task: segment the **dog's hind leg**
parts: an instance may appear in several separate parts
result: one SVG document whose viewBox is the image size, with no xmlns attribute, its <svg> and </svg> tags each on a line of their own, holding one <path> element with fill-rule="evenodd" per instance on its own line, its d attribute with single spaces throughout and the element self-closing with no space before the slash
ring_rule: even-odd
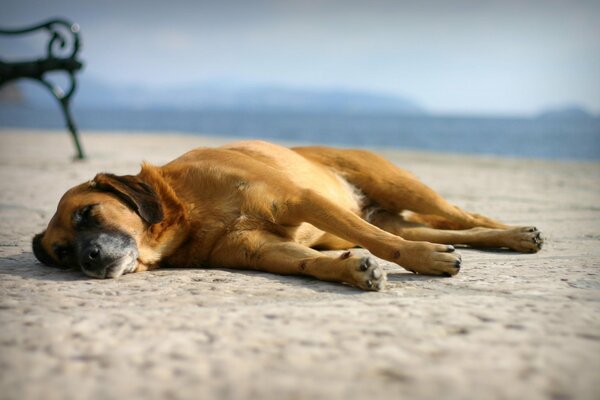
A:
<svg viewBox="0 0 600 400">
<path fill-rule="evenodd" d="M 463 244 L 475 247 L 494 248 L 508 248 L 518 252 L 531 253 L 539 251 L 544 243 L 538 230 L 532 227 L 520 227 L 505 229 L 481 228 L 482 227 L 460 230 L 436 229 L 406 220 L 397 213 L 391 213 L 384 210 L 377 210 L 369 215 L 369 222 L 385 230 L 408 240 L 419 241 L 426 241 L 444 244 Z"/>
<path fill-rule="evenodd" d="M 370 201 L 389 211 L 398 212 L 409 210 L 427 217 L 431 215 L 440 221 L 445 221 L 446 226 L 451 229 L 467 229 L 477 227 L 483 227 L 499 229 L 507 229 L 509 226 L 484 216 L 465 211 L 451 204 L 437 193 L 408 172 L 399 168 L 392 163 L 372 152 L 363 150 L 344 150 L 318 147 L 294 148 L 303 156 L 329 168 L 343 177 L 350 183 L 360 189 Z"/>
<path fill-rule="evenodd" d="M 213 253 L 212 264 L 234 268 L 245 268 L 286 275 L 305 275 L 317 278 L 321 280 L 346 283 L 361 289 L 377 291 L 383 289 L 386 281 L 386 275 L 373 256 L 355 257 L 348 250 L 337 257 L 332 257 L 310 248 L 269 233 L 260 231 L 247 231 L 236 233 Z"/>
</svg>

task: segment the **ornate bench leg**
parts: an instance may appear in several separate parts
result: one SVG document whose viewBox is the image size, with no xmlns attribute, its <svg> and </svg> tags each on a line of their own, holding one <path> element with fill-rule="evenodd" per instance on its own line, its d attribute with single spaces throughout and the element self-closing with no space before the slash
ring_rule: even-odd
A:
<svg viewBox="0 0 600 400">
<path fill-rule="evenodd" d="M 69 130 L 73 139 L 76 149 L 77 153 L 76 158 L 80 160 L 85 159 L 85 155 L 79 140 L 78 131 L 76 126 L 72 118 L 70 107 L 69 99 L 62 99 L 60 102 L 61 108 L 67 124 Z"/>
<path fill-rule="evenodd" d="M 52 94 L 58 101 L 61 107 L 66 123 L 74 142 L 77 152 L 76 159 L 82 160 L 85 159 L 85 154 L 81 145 L 80 142 L 77 128 L 73 120 L 70 109 L 70 99 L 76 88 L 76 82 L 73 73 L 69 73 L 69 76 L 71 85 L 69 89 L 65 94 L 61 88 L 51 82 L 44 79 L 38 79 L 41 83 L 49 89 Z"/>
</svg>

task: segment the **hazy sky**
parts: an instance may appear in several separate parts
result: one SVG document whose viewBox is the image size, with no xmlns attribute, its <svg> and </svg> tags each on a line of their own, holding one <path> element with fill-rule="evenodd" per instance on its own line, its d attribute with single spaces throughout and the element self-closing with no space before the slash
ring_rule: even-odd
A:
<svg viewBox="0 0 600 400">
<path fill-rule="evenodd" d="M 281 84 L 297 87 L 358 89 L 403 95 L 415 100 L 430 110 L 445 113 L 477 113 L 528 114 L 548 106 L 579 102 L 596 113 L 600 109 L 600 1 L 510 1 L 355 1 L 349 0 L 301 1 L 241 1 L 163 0 L 159 1 L 95 0 L 1 0 L 0 24 L 7 27 L 25 25 L 49 16 L 64 15 L 80 23 L 85 47 L 82 57 L 86 62 L 85 75 L 107 81 L 154 85 L 166 85 L 229 80 L 248 83 Z"/>
</svg>

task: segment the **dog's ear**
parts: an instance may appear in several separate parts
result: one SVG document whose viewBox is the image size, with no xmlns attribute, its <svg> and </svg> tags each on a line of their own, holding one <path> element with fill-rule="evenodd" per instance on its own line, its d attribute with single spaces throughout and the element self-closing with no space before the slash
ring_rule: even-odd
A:
<svg viewBox="0 0 600 400">
<path fill-rule="evenodd" d="M 100 190 L 114 193 L 139 214 L 141 218 L 150 224 L 155 224 L 162 221 L 164 217 L 162 206 L 158 196 L 152 187 L 138 177 L 129 175 L 125 176 L 119 176 L 101 173 L 97 175 L 91 183 L 92 187 Z"/>
<path fill-rule="evenodd" d="M 56 266 L 56 263 L 43 247 L 42 245 L 42 241 L 45 231 L 35 235 L 32 241 L 32 249 L 35 256 L 40 262 L 46 265 L 51 266 Z"/>
</svg>

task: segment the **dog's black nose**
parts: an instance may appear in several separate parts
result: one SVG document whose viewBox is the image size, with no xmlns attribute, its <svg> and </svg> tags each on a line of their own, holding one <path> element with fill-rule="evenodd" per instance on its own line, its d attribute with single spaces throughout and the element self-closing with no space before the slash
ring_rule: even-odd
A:
<svg viewBox="0 0 600 400">
<path fill-rule="evenodd" d="M 95 260 L 99 258 L 100 254 L 100 248 L 97 246 L 93 246 L 88 250 L 86 255 L 85 256 L 90 260 Z"/>
<path fill-rule="evenodd" d="M 96 244 L 91 244 L 83 250 L 80 261 L 81 267 L 89 271 L 93 271 L 104 268 L 105 264 L 102 250 L 100 246 Z"/>
</svg>

